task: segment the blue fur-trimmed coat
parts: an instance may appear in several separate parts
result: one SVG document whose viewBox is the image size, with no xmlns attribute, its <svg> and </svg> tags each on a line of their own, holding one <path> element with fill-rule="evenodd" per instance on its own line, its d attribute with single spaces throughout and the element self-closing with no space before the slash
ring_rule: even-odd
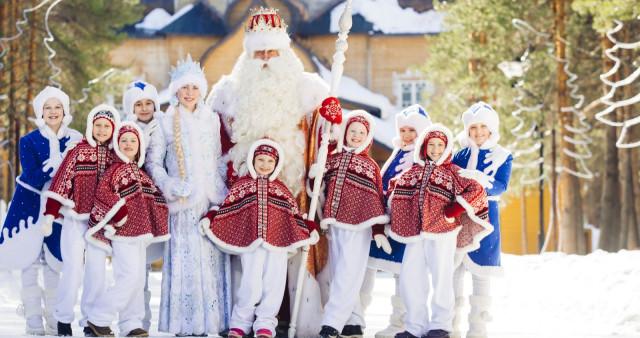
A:
<svg viewBox="0 0 640 338">
<path fill-rule="evenodd" d="M 509 151 L 498 145 L 496 145 L 488 149 L 478 149 L 477 164 L 474 168 L 468 168 L 467 166 L 472 155 L 472 150 L 468 147 L 457 152 L 451 161 L 462 168 L 478 170 L 494 178 L 493 187 L 489 188 L 485 188 L 489 201 L 489 219 L 495 230 L 480 242 L 480 248 L 466 254 L 462 261 L 466 268 L 473 274 L 483 276 L 500 276 L 504 274 L 501 264 L 500 249 L 501 251 L 501 244 L 499 210 L 498 206 L 499 196 L 506 191 L 510 180 L 513 157 Z"/>
<path fill-rule="evenodd" d="M 41 196 L 42 192 L 48 190 L 51 181 L 69 147 L 74 145 L 82 139 L 82 135 L 78 132 L 63 126 L 57 136 L 46 125 L 39 129 L 35 130 L 20 138 L 19 146 L 22 171 L 21 175 L 16 179 L 16 189 L 0 234 L 0 266 L 12 269 L 22 269 L 33 263 L 40 255 L 44 247 L 46 261 L 54 270 L 61 271 L 62 261 L 60 249 L 60 238 L 61 226 L 58 222 L 53 224 L 53 233 L 45 239 L 40 229 L 45 201 Z"/>
</svg>

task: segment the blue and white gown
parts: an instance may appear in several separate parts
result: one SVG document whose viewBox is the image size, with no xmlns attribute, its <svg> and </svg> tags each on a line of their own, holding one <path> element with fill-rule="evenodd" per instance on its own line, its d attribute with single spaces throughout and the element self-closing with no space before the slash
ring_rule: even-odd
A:
<svg viewBox="0 0 640 338">
<path fill-rule="evenodd" d="M 16 188 L 0 234 L 0 267 L 12 269 L 24 269 L 38 260 L 42 254 L 46 262 L 53 270 L 60 272 L 62 268 L 62 262 L 60 246 L 61 223 L 54 222 L 52 235 L 45 238 L 40 230 L 43 219 L 42 215 L 46 199 L 41 198 L 42 192 L 47 190 L 69 146 L 74 145 L 82 139 L 82 135 L 78 132 L 62 125 L 57 134 L 45 125 L 20 138 L 19 147 L 22 172 L 20 176 L 16 178 Z"/>
<path fill-rule="evenodd" d="M 499 145 L 495 145 L 489 148 L 483 147 L 477 150 L 477 160 L 472 159 L 474 151 L 469 147 L 464 148 L 456 153 L 451 161 L 462 168 L 481 171 L 487 175 L 494 178 L 491 188 L 485 188 L 488 196 L 489 204 L 489 219 L 494 228 L 493 232 L 480 241 L 480 249 L 467 253 L 462 259 L 462 263 L 468 271 L 477 276 L 490 277 L 498 277 L 504 274 L 501 264 L 501 245 L 499 211 L 499 196 L 506 191 L 510 180 L 513 157 L 510 152 Z"/>
<path fill-rule="evenodd" d="M 159 331 L 175 334 L 216 334 L 228 327 L 232 303 L 231 277 L 229 256 L 217 249 L 211 241 L 199 234 L 198 225 L 200 218 L 207 213 L 210 207 L 222 204 L 227 192 L 221 171 L 224 166 L 220 160 L 220 124 L 218 115 L 199 105 L 193 113 L 179 106 L 180 134 L 185 175 L 184 183 L 180 178 L 178 161 L 174 141 L 174 119 L 177 109 L 171 105 L 163 117 L 158 120 L 156 129 L 152 135 L 145 163 L 145 169 L 166 198 L 169 211 L 169 231 L 172 237 L 165 245 L 162 273 L 163 274 L 159 320 Z M 176 194 L 181 189 L 191 190 L 182 202 Z"/>
</svg>

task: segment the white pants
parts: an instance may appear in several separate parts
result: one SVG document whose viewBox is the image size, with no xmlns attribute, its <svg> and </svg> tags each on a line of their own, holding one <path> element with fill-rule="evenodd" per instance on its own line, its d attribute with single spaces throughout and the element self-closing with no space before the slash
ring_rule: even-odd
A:
<svg viewBox="0 0 640 338">
<path fill-rule="evenodd" d="M 112 259 L 114 282 L 96 302 L 95 306 L 90 309 L 88 320 L 98 326 L 110 326 L 115 317 L 119 312 L 119 327 L 121 335 L 125 335 L 135 328 L 142 328 L 142 321 L 145 313 L 144 304 L 144 289 L 146 270 L 146 242 L 130 242 L 112 241 L 113 252 Z"/>
<path fill-rule="evenodd" d="M 242 274 L 237 294 L 238 302 L 234 305 L 230 322 L 230 328 L 238 328 L 248 333 L 252 326 L 255 332 L 261 329 L 269 329 L 274 337 L 277 324 L 276 316 L 279 311 L 286 286 L 287 268 L 287 252 L 272 252 L 259 245 L 254 251 L 241 254 Z"/>
<path fill-rule="evenodd" d="M 483 277 L 472 274 L 472 295 L 477 296 L 490 296 L 490 277 Z M 460 297 L 464 297 L 464 277 L 466 269 L 463 264 L 460 264 L 454 273 L 453 281 L 454 289 L 454 293 L 456 298 Z"/>
<path fill-rule="evenodd" d="M 457 243 L 456 236 L 435 239 L 427 239 L 407 244 L 403 258 L 400 276 L 401 294 L 407 309 L 407 313 L 404 318 L 407 331 L 419 338 L 430 330 L 442 329 L 451 333 L 455 300 L 453 286 L 454 258 Z M 430 289 L 429 272 L 431 273 L 433 288 L 433 294 L 431 304 L 432 315 L 430 320 L 428 305 L 428 297 Z"/>
<path fill-rule="evenodd" d="M 365 328 L 364 317 L 362 313 L 359 295 L 367 266 L 368 257 L 371 241 L 372 229 L 368 228 L 363 230 L 347 230 L 332 226 L 329 233 L 329 260 L 331 276 L 331 281 L 328 301 L 324 308 L 324 313 L 322 321 L 322 325 L 330 326 L 341 332 L 345 325 L 357 325 Z"/>
<path fill-rule="evenodd" d="M 80 326 L 86 327 L 87 313 L 95 303 L 96 299 L 104 292 L 106 256 L 106 251 L 87 243 L 84 237 L 87 227 L 88 220 L 77 220 L 70 217 L 64 217 L 61 235 L 61 252 L 64 264 L 57 294 L 58 302 L 53 316 L 61 323 L 72 323 L 75 316 L 74 309 L 77 299 L 80 283 L 83 278 L 83 252 L 84 254 L 84 272 L 83 291 L 81 301 L 81 312 L 83 316 L 79 322 Z"/>
</svg>

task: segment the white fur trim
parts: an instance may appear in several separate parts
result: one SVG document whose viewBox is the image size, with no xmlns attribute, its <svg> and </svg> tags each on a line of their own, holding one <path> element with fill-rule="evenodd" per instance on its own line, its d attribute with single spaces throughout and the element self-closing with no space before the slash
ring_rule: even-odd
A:
<svg viewBox="0 0 640 338">
<path fill-rule="evenodd" d="M 116 230 L 110 223 L 104 227 L 105 231 L 105 237 L 113 241 L 133 243 L 131 242 L 150 242 L 154 238 L 153 234 L 149 233 L 144 234 L 137 236 L 120 236 L 116 235 Z"/>
<path fill-rule="evenodd" d="M 262 246 L 266 249 L 273 252 L 293 252 L 299 248 L 308 245 L 312 245 L 317 243 L 319 239 L 319 236 L 316 231 L 311 233 L 308 239 L 296 242 L 286 247 L 277 247 L 265 242 L 263 238 L 258 238 L 249 245 L 245 247 L 242 247 L 231 245 L 223 241 L 213 234 L 213 233 L 210 228 L 204 230 L 208 238 L 218 246 L 220 250 L 230 254 L 236 255 L 254 251 L 257 247 Z"/>
<path fill-rule="evenodd" d="M 388 260 L 379 258 L 369 257 L 368 259 L 367 266 L 368 268 L 390 272 L 396 274 L 400 274 L 402 263 L 400 262 L 395 262 Z"/>
<path fill-rule="evenodd" d="M 304 112 L 312 112 L 321 106 L 323 100 L 329 96 L 329 85 L 316 73 L 303 72 L 297 87 L 299 100 L 301 107 Z"/>
<path fill-rule="evenodd" d="M 88 143 L 93 147 L 97 147 L 97 143 L 93 137 L 93 121 L 94 117 L 98 112 L 103 111 L 108 111 L 112 113 L 114 117 L 114 132 L 115 134 L 115 129 L 119 127 L 120 121 L 120 115 L 118 111 L 113 107 L 109 105 L 105 104 L 100 104 L 92 109 L 87 116 L 87 123 L 85 135 Z M 112 139 L 114 134 L 112 133 Z M 109 145 L 111 148 L 112 144 Z"/>
<path fill-rule="evenodd" d="M 267 145 L 275 148 L 278 153 L 279 158 L 276 166 L 272 172 L 269 177 L 269 181 L 274 181 L 280 172 L 283 166 L 284 160 L 284 151 L 278 143 L 273 141 L 269 139 L 261 139 L 254 142 L 249 149 L 246 161 L 248 170 L 252 178 L 257 179 L 257 174 L 253 165 L 254 153 L 258 146 L 263 145 Z"/>
<path fill-rule="evenodd" d="M 396 125 L 396 129 L 397 135 L 401 135 L 399 131 L 401 127 L 407 126 L 411 127 L 415 129 L 418 135 L 426 128 L 432 124 L 431 119 L 423 108 L 419 104 L 415 104 L 406 108 L 401 112 L 397 114 L 395 119 Z M 425 112 L 426 116 L 419 113 L 419 109 Z"/>
<path fill-rule="evenodd" d="M 415 140 L 416 148 L 414 152 L 414 163 L 424 166 L 426 162 L 420 158 L 421 148 L 429 132 L 434 131 L 438 131 L 442 132 L 446 135 L 447 139 L 447 144 L 445 149 L 443 153 L 435 164 L 436 165 L 441 165 L 449 156 L 452 152 L 454 141 L 453 134 L 448 128 L 441 124 L 437 123 L 438 124 L 433 124 L 426 128 Z"/>
<path fill-rule="evenodd" d="M 33 104 L 34 112 L 36 116 L 36 126 L 41 127 L 40 123 L 44 124 L 43 115 L 43 108 L 46 101 L 51 98 L 55 98 L 59 100 L 63 106 L 64 116 L 63 121 L 63 125 L 67 125 L 72 121 L 69 119 L 64 120 L 67 116 L 71 117 L 71 113 L 69 107 L 70 100 L 68 95 L 61 90 L 57 88 L 49 86 L 46 86 L 41 92 L 37 94 L 33 100 Z"/>
<path fill-rule="evenodd" d="M 123 98 L 123 109 L 128 120 L 132 116 L 137 117 L 134 112 L 134 107 L 135 103 L 141 100 L 146 99 L 152 100 L 154 104 L 155 112 L 161 111 L 160 110 L 160 106 L 158 93 L 156 87 L 144 81 L 135 81 L 130 84 L 130 88 L 124 93 Z M 136 83 L 144 83 L 144 89 L 135 86 Z"/>
<path fill-rule="evenodd" d="M 46 245 L 43 245 L 45 261 L 54 271 L 59 273 L 62 272 L 63 266 L 63 262 L 54 256 Z M 53 295 L 45 295 L 51 298 L 55 298 L 57 293 L 53 293 Z M 45 290 L 45 294 L 48 292 L 52 290 L 57 291 L 57 289 L 49 289 Z"/>
<path fill-rule="evenodd" d="M 469 254 L 464 254 L 462 259 L 462 263 L 466 269 L 476 276 L 487 277 L 503 277 L 505 272 L 503 266 L 482 266 L 474 262 L 468 255 Z"/>
<path fill-rule="evenodd" d="M 126 200 L 122 198 L 108 211 L 100 222 L 94 226 L 89 228 L 85 233 L 85 238 L 88 242 L 101 248 L 102 248 L 109 253 L 113 252 L 111 246 L 107 246 L 102 242 L 94 238 L 91 236 L 100 230 L 100 229 L 105 228 L 105 238 L 107 235 L 107 231 L 106 226 L 109 222 L 116 214 L 120 209 L 120 208 L 126 204 Z"/>
<path fill-rule="evenodd" d="M 484 220 L 480 218 L 476 215 L 474 210 L 471 206 L 461 195 L 456 196 L 456 201 L 464 208 L 467 213 L 467 215 L 471 220 L 480 225 L 485 229 L 479 233 L 474 236 L 472 244 L 464 248 L 458 248 L 457 251 L 459 253 L 464 253 L 474 251 L 480 247 L 480 241 L 485 237 L 492 233 L 494 229 L 493 225 L 488 221 L 488 217 Z"/>
<path fill-rule="evenodd" d="M 206 97 L 208 89 L 208 83 L 206 79 L 202 76 L 196 74 L 190 73 L 184 75 L 178 79 L 171 82 L 169 88 L 169 94 L 177 96 L 177 91 L 184 86 L 190 84 L 195 85 L 199 89 L 200 93 L 200 97 L 203 101 Z"/>
<path fill-rule="evenodd" d="M 375 122 L 369 113 L 363 110 L 354 110 L 344 116 L 341 125 L 340 123 L 341 133 L 341 137 L 337 141 L 337 147 L 336 152 L 338 153 L 343 151 L 344 145 L 343 146 L 348 120 L 359 115 L 369 122 L 369 129 L 367 137 L 363 143 L 358 147 L 354 149 L 353 154 L 359 154 L 371 145 L 373 138 L 375 130 Z"/>
<path fill-rule="evenodd" d="M 243 47 L 245 52 L 250 53 L 259 50 L 281 49 L 290 48 L 291 40 L 285 30 L 279 32 L 256 32 L 246 33 L 243 42 Z"/>
<path fill-rule="evenodd" d="M 61 203 L 62 205 L 71 209 L 75 208 L 75 202 L 69 199 L 65 198 L 57 193 L 51 191 L 47 191 L 43 193 L 43 197 L 53 199 Z"/>
<path fill-rule="evenodd" d="M 351 230 L 356 231 L 364 230 L 378 224 L 382 224 L 382 225 L 386 224 L 390 222 L 390 217 L 387 215 L 380 215 L 382 216 L 377 216 L 359 224 L 350 224 L 341 222 L 337 222 L 335 218 L 325 218 L 320 222 L 320 226 L 323 227 L 333 226 L 347 230 Z"/>
<path fill-rule="evenodd" d="M 125 126 L 130 126 L 137 130 L 138 134 L 139 142 L 139 150 L 138 148 L 139 155 L 139 159 L 137 164 L 141 168 L 144 164 L 145 157 L 146 151 L 146 141 L 142 130 L 135 122 L 129 121 L 124 121 L 118 125 L 113 135 L 112 140 L 112 145 L 115 153 L 123 162 L 127 163 L 131 162 L 129 158 L 119 150 L 119 146 L 118 145 L 119 141 L 118 136 L 121 128 Z"/>
<path fill-rule="evenodd" d="M 499 129 L 499 117 L 496 111 L 489 105 L 481 101 L 474 104 L 462 114 L 462 119 L 464 126 L 464 134 L 460 141 L 460 142 L 463 147 L 467 147 L 473 141 L 469 139 L 469 127 L 476 123 L 485 124 L 491 133 L 490 137 L 481 145 L 488 147 L 483 149 L 488 149 L 488 148 L 496 145 L 500 138 Z"/>
</svg>

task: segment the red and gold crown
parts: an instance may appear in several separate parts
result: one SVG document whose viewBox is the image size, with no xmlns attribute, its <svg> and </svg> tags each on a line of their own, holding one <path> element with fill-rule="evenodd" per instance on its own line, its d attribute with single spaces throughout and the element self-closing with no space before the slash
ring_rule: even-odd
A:
<svg viewBox="0 0 640 338">
<path fill-rule="evenodd" d="M 284 21 L 277 13 L 277 9 L 260 7 L 259 9 L 252 9 L 250 21 L 244 26 L 245 32 L 245 38 L 243 44 L 245 52 L 249 53 L 258 50 L 280 49 L 290 48 L 290 39 L 287 33 L 287 26 Z"/>
</svg>

